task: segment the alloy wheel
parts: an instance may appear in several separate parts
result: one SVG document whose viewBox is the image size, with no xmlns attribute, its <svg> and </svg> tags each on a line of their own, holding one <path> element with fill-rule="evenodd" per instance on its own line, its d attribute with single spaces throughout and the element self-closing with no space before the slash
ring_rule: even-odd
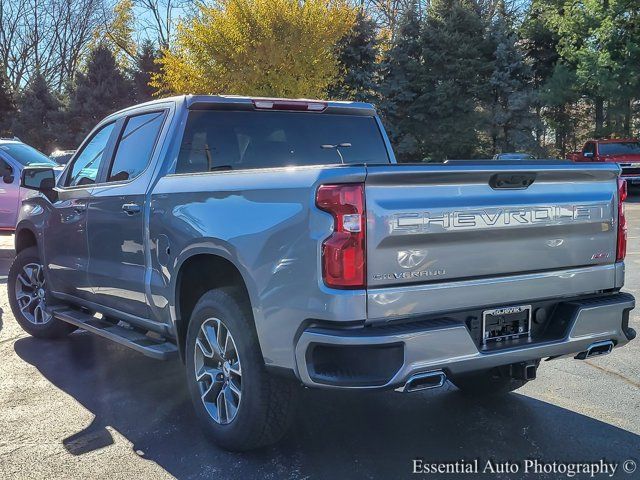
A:
<svg viewBox="0 0 640 480">
<path fill-rule="evenodd" d="M 195 376 L 203 405 L 213 420 L 220 424 L 227 424 L 232 422 L 236 416 L 240 405 L 242 392 L 242 374 L 239 354 L 233 337 L 226 326 L 219 318 L 208 318 L 201 326 L 196 339 L 194 355 Z"/>
<path fill-rule="evenodd" d="M 37 325 L 41 325 L 45 324 L 51 320 L 52 316 L 47 310 L 46 305 L 46 292 L 43 266 L 36 263 L 30 263 L 25 265 L 17 276 L 17 280 L 15 286 L 15 293 L 17 302 L 21 313 L 29 322 Z"/>
</svg>

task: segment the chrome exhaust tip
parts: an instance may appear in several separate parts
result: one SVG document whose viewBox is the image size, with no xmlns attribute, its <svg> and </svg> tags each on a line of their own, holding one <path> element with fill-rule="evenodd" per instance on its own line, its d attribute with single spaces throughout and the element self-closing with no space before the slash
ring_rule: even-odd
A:
<svg viewBox="0 0 640 480">
<path fill-rule="evenodd" d="M 597 356 L 606 355 L 612 352 L 614 345 L 613 341 L 609 340 L 594 343 L 588 346 L 586 351 L 580 353 L 573 358 L 583 360 L 593 357 Z"/>
<path fill-rule="evenodd" d="M 441 371 L 431 371 L 433 372 L 419 373 L 411 376 L 407 382 L 403 386 L 396 389 L 396 391 L 406 393 L 429 389 L 442 387 L 446 381 L 446 375 Z"/>
</svg>

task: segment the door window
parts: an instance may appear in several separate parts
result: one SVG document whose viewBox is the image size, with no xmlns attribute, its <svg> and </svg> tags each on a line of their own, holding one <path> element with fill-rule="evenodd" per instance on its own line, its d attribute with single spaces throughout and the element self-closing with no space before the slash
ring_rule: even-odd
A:
<svg viewBox="0 0 640 480">
<path fill-rule="evenodd" d="M 595 144 L 592 142 L 590 142 L 586 144 L 584 148 L 584 152 L 585 154 L 590 153 L 594 155 L 595 155 Z"/>
<path fill-rule="evenodd" d="M 108 143 L 109 139 L 114 127 L 115 123 L 110 123 L 99 130 L 85 146 L 81 152 L 76 158 L 71 167 L 71 170 L 66 182 L 66 186 L 78 186 L 95 184 L 96 180 Z"/>
<path fill-rule="evenodd" d="M 165 112 L 153 112 L 151 113 L 138 115 L 128 118 L 117 147 L 115 157 L 108 176 L 108 182 L 132 180 L 145 170 L 149 162 L 165 116 Z"/>
<path fill-rule="evenodd" d="M 13 174 L 13 168 L 4 160 L 0 158 L 0 177 L 3 177 L 8 176 Z"/>
</svg>

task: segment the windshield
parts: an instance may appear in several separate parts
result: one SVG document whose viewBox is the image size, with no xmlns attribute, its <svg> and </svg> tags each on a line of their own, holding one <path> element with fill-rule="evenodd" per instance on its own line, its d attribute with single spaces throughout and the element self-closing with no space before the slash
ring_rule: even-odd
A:
<svg viewBox="0 0 640 480">
<path fill-rule="evenodd" d="M 27 166 L 37 164 L 42 164 L 52 166 L 57 166 L 58 164 L 37 150 L 27 145 L 19 143 L 0 144 L 0 150 L 7 153 L 12 158 L 23 166 Z"/>
<path fill-rule="evenodd" d="M 186 173 L 232 169 L 244 169 L 312 165 L 371 163 L 390 163 L 382 135 L 374 117 L 349 115 L 287 112 L 237 111 L 191 111 L 189 115 L 175 173 Z"/>
<path fill-rule="evenodd" d="M 614 143 L 602 143 L 599 145 L 600 155 L 640 155 L 640 142 L 616 142 Z"/>
</svg>

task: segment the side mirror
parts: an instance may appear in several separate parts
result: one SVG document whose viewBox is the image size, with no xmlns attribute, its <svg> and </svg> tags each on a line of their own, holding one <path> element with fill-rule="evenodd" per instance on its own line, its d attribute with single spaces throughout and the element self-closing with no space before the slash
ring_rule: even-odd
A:
<svg viewBox="0 0 640 480">
<path fill-rule="evenodd" d="M 35 167 L 31 168 L 27 168 L 23 169 L 20 183 L 21 187 L 31 190 L 36 190 L 43 194 L 52 201 L 55 196 L 56 177 L 53 168 L 41 168 Z"/>
<path fill-rule="evenodd" d="M 594 157 L 594 152 L 584 152 L 583 155 L 586 158 L 590 158 Z"/>
</svg>

